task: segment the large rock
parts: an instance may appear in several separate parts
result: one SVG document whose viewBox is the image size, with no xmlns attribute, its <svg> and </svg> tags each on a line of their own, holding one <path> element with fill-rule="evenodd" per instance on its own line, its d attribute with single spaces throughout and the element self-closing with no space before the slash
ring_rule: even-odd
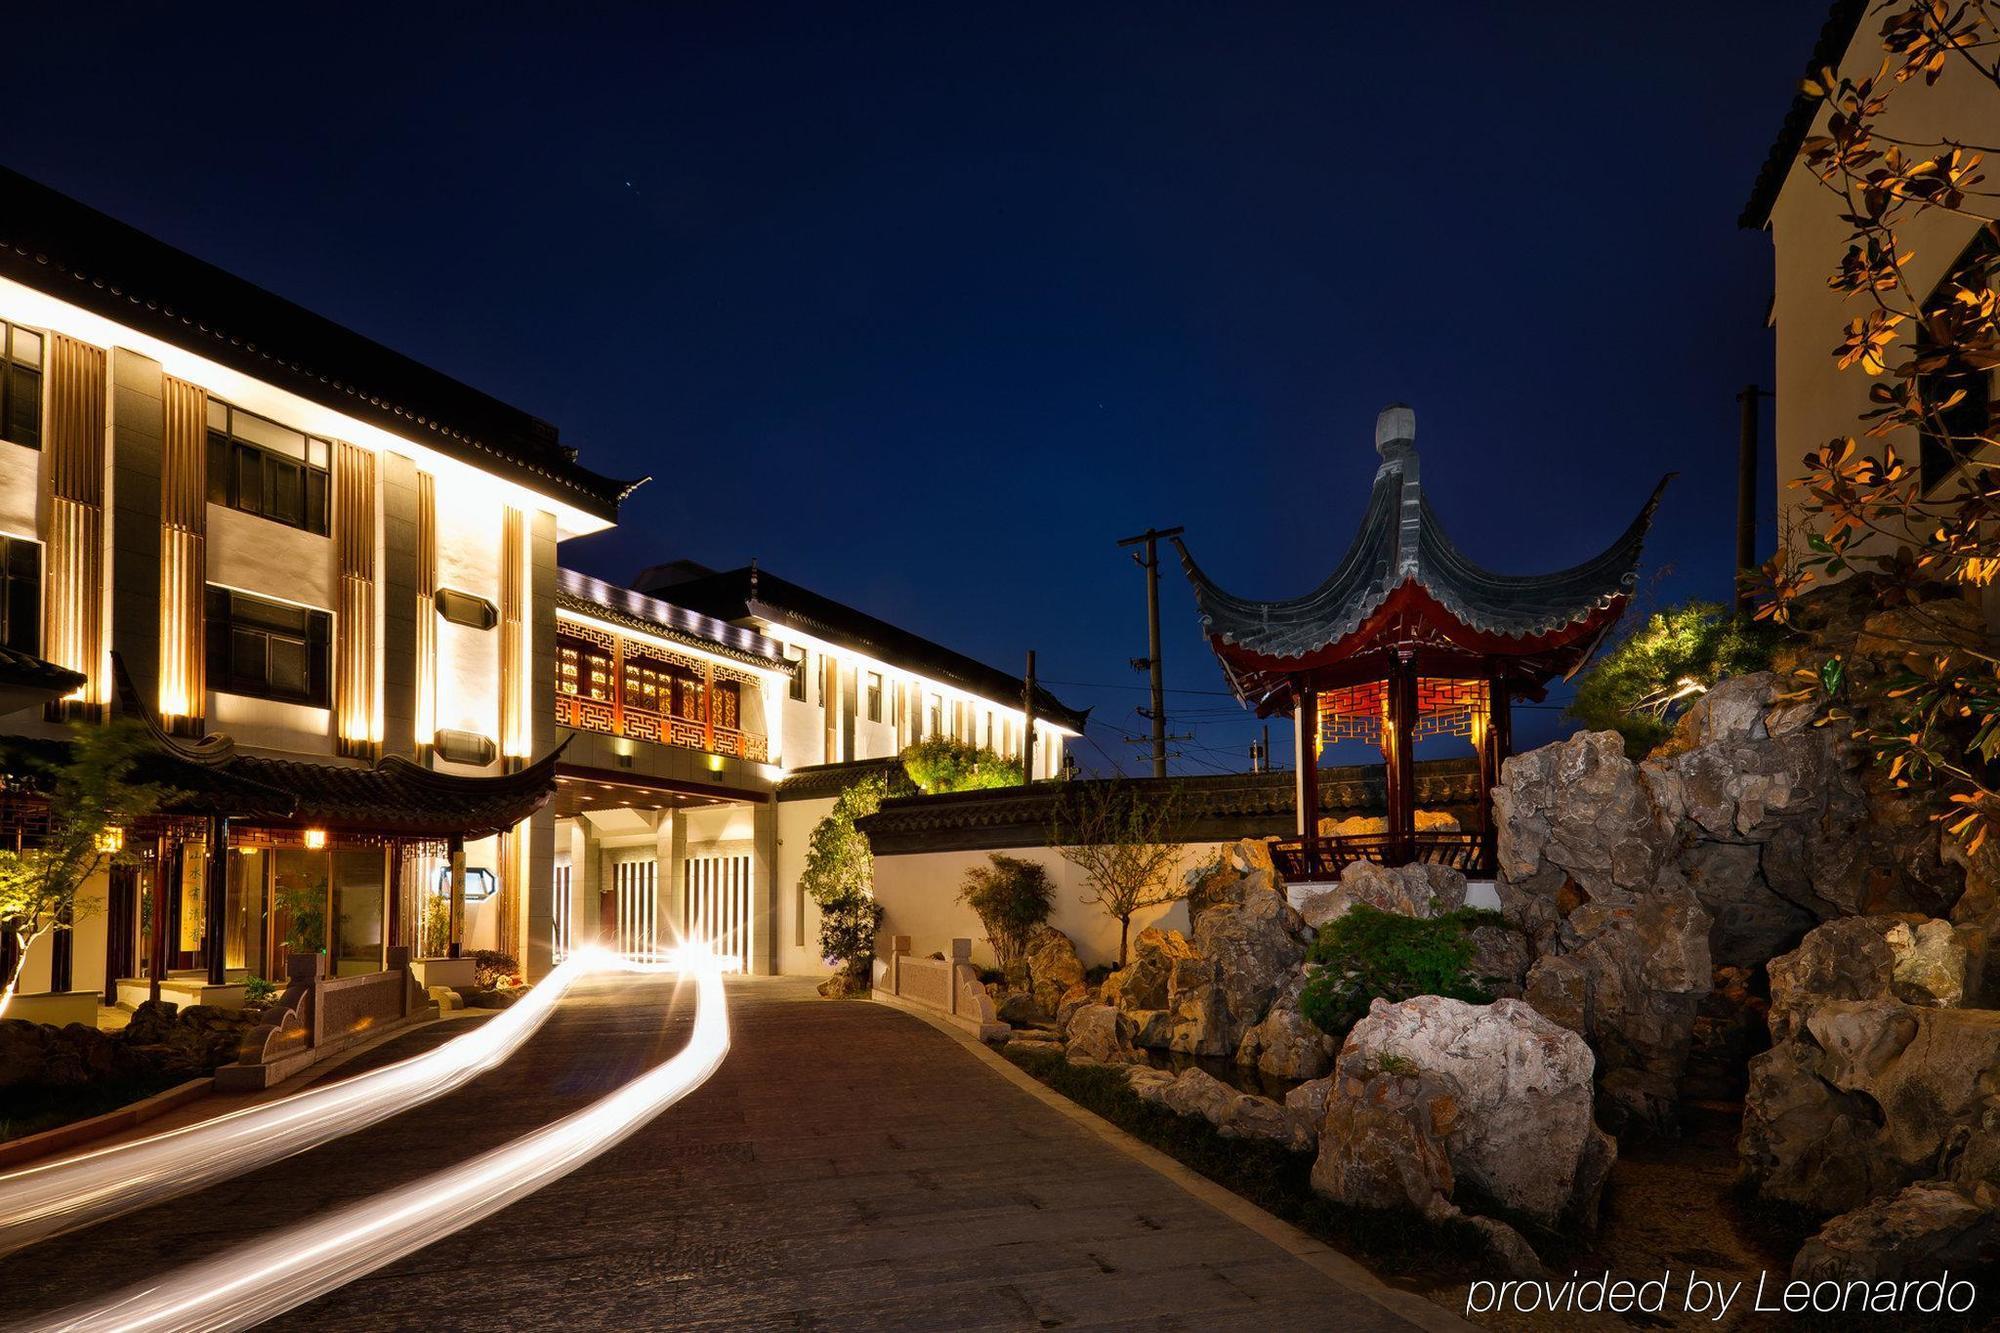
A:
<svg viewBox="0 0 2000 1333">
<path fill-rule="evenodd" d="M 1238 901 L 1221 904 L 1202 914 L 1191 943 L 1193 957 L 1176 960 L 1169 978 L 1169 1004 L 1175 1016 L 1170 1049 L 1198 1055 L 1234 1055 L 1248 1030 L 1263 1018 L 1283 983 L 1305 958 L 1304 922 L 1282 897 L 1253 885 Z M 1261 872 L 1253 872 L 1244 882 L 1257 881 Z"/>
<path fill-rule="evenodd" d="M 1044 924 L 1036 926 L 1028 937 L 1024 954 L 1030 986 L 1036 1005 L 1045 1016 L 1055 1016 L 1067 990 L 1084 982 L 1085 970 L 1071 940 L 1062 932 Z"/>
<path fill-rule="evenodd" d="M 1067 1056 L 1072 1063 L 1105 1064 L 1141 1063 L 1146 1058 L 1134 1049 L 1131 1042 L 1131 1021 L 1110 1005 L 1096 1004 L 1080 1007 L 1073 1016 L 1065 1034 Z"/>
<path fill-rule="evenodd" d="M 1567 740 L 1507 759 L 1500 784 L 1493 793 L 1499 867 L 1503 880 L 1529 894 L 1553 898 L 1563 879 L 1573 880 L 1590 897 L 1610 892 L 1636 893 L 1650 889 L 1672 846 L 1672 831 L 1660 815 L 1616 731 L 1581 733 Z"/>
<path fill-rule="evenodd" d="M 1984 1206 L 1947 1185 L 1924 1182 L 1835 1218 L 1801 1248 L 1793 1262 L 1792 1277 L 1806 1281 L 1868 1282 L 1936 1279 L 1945 1270 L 1962 1277 L 2000 1261 L 2000 1211 Z"/>
<path fill-rule="evenodd" d="M 1953 940 L 1933 922 L 1882 915 L 1833 921 L 1812 931 L 1798 949 L 1770 964 L 1772 1049 L 1752 1062 L 1739 1151 L 1746 1169 L 1764 1196 L 1827 1212 L 1844 1212 L 1934 1173 L 1941 1161 L 1963 1148 L 1972 1128 L 1992 1113 L 1994 1069 L 2000 1068 L 2000 1011 L 1945 1007 L 1964 961 Z"/>
<path fill-rule="evenodd" d="M 1419 863 L 1392 868 L 1357 860 L 1344 867 L 1337 885 L 1309 896 L 1298 907 L 1305 924 L 1317 929 L 1344 915 L 1357 903 L 1405 916 L 1435 918 L 1464 906 L 1466 885 L 1464 874 L 1447 866 Z"/>
<path fill-rule="evenodd" d="M 1162 1010 L 1168 1006 L 1170 981 L 1174 965 L 1179 960 L 1193 956 L 1193 951 L 1185 937 L 1177 931 L 1148 928 L 1141 931 L 1132 944 L 1128 963 L 1106 978 L 1101 989 L 1101 999 L 1126 1010 Z"/>
<path fill-rule="evenodd" d="M 1312 964 L 1287 979 L 1262 1020 L 1247 1031 L 1235 1055 L 1237 1064 L 1254 1066 L 1270 1077 L 1300 1081 L 1319 1079 L 1328 1072 L 1337 1049 L 1328 1035 L 1299 1010 L 1298 997 L 1309 977 Z"/>
<path fill-rule="evenodd" d="M 1471 1186 L 1485 1198 L 1548 1225 L 1594 1226 L 1600 1192 L 1617 1150 L 1592 1119 L 1592 1054 L 1580 1037 L 1552 1023 L 1523 1002 L 1503 999 L 1482 1007 L 1431 995 L 1393 1004 L 1377 999 L 1341 1049 L 1312 1177 L 1315 1190 L 1350 1205 L 1411 1210 L 1430 1217 L 1451 1216 L 1461 1184 Z"/>
<path fill-rule="evenodd" d="M 1161 1103 L 1180 1114 L 1206 1119 L 1223 1137 L 1273 1141 L 1298 1150 L 1311 1146 L 1284 1106 L 1268 1098 L 1240 1092 L 1197 1067 L 1183 1070 L 1160 1094 Z"/>
<path fill-rule="evenodd" d="M 1260 891 L 1283 893 L 1283 882 L 1272 859 L 1268 842 L 1256 839 L 1243 839 L 1219 848 L 1214 855 L 1189 868 L 1183 877 L 1189 923 L 1198 924 L 1201 915 L 1214 906 L 1242 901 L 1245 894 Z"/>
</svg>

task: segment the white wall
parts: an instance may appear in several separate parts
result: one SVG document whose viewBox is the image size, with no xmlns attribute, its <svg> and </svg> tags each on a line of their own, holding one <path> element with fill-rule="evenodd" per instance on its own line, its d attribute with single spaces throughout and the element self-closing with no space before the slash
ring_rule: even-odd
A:
<svg viewBox="0 0 2000 1333">
<path fill-rule="evenodd" d="M 775 917 L 777 933 L 776 966 L 781 973 L 822 976 L 830 974 L 818 948 L 819 909 L 799 892 L 798 886 L 813 829 L 833 808 L 833 797 L 821 799 L 784 801 L 777 803 L 777 837 L 775 887 Z"/>
<path fill-rule="evenodd" d="M 990 967 L 995 959 L 976 914 L 957 900 L 967 869 L 987 863 L 987 851 L 957 851 L 875 856 L 875 894 L 886 910 L 880 937 L 909 934 L 914 952 L 923 955 L 945 948 L 951 938 L 969 938 L 974 942 L 974 962 Z M 1007 849 L 1004 854 L 1044 865 L 1056 887 L 1050 924 L 1070 937 L 1085 965 L 1117 965 L 1120 924 L 1099 907 L 1084 905 L 1082 873 L 1050 847 Z M 1131 935 L 1153 925 L 1185 932 L 1190 928 L 1184 901 L 1134 914 Z M 1211 857 L 1223 842 L 1189 843 L 1181 865 L 1182 872 Z"/>
</svg>

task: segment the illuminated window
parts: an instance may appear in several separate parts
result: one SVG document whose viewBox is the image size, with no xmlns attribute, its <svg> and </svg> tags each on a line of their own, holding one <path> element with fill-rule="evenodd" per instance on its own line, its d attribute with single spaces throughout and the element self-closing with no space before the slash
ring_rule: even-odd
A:
<svg viewBox="0 0 2000 1333">
<path fill-rule="evenodd" d="M 228 693 L 326 706 L 329 692 L 329 649 L 331 617 L 328 613 L 290 605 L 211 585 L 207 591 L 207 674 L 213 688 Z"/>
<path fill-rule="evenodd" d="M 734 730 L 740 727 L 740 688 L 735 682 L 717 682 L 714 688 L 715 725 L 719 727 Z"/>
<path fill-rule="evenodd" d="M 38 450 L 41 445 L 43 338 L 39 333 L 0 321 L 0 439 Z"/>
<path fill-rule="evenodd" d="M 807 700 L 807 674 L 810 668 L 810 655 L 805 649 L 798 649 L 796 657 L 792 658 L 793 669 L 788 696 L 793 700 L 803 702 Z"/>
<path fill-rule="evenodd" d="M 557 642 L 557 689 L 559 693 L 600 701 L 610 701 L 612 688 L 610 658 L 607 653 L 583 641 L 559 635 Z"/>
<path fill-rule="evenodd" d="M 212 399 L 208 399 L 208 501 L 321 535 L 327 534 L 330 443 Z"/>
<path fill-rule="evenodd" d="M 882 721 L 882 716 L 884 685 L 882 676 L 879 672 L 869 671 L 864 673 L 863 682 L 865 716 L 867 721 L 878 723 Z"/>
<path fill-rule="evenodd" d="M 0 537 L 0 642 L 9 648 L 39 656 L 41 631 L 41 549 L 38 543 L 18 537 Z"/>
</svg>

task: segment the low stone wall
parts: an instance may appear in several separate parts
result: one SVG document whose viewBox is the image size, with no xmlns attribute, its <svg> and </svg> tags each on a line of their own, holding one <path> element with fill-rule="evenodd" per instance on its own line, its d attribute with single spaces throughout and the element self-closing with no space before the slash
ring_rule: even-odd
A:
<svg viewBox="0 0 2000 1333">
<path fill-rule="evenodd" d="M 6 1018 L 60 1027 L 73 1023 L 96 1026 L 99 995 L 94 991 L 72 991 L 15 996 L 7 1006 Z"/>
<path fill-rule="evenodd" d="M 972 948 L 969 938 L 952 939 L 949 958 L 913 957 L 910 952 L 910 936 L 888 936 L 888 954 L 878 965 L 874 997 L 936 1012 L 983 1039 L 997 1039 L 1008 1035 L 1009 1025 L 999 1021 L 991 999 L 970 960 Z"/>
</svg>

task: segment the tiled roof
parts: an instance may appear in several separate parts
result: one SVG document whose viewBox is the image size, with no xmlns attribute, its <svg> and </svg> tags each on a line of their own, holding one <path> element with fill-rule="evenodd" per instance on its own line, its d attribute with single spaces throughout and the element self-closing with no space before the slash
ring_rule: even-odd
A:
<svg viewBox="0 0 2000 1333">
<path fill-rule="evenodd" d="M 389 756 L 372 767 L 354 767 L 244 755 L 235 756 L 226 767 L 232 774 L 293 795 L 294 805 L 288 822 L 301 825 L 331 825 L 377 833 L 432 837 L 457 833 L 470 840 L 507 830 L 531 815 L 553 796 L 557 750 L 518 772 L 488 776 L 457 775 L 432 771 L 401 757 Z"/>
<path fill-rule="evenodd" d="M 722 655 L 753 666 L 788 672 L 793 668 L 781 644 L 756 632 L 666 601 L 565 568 L 557 568 L 556 606 Z"/>
<path fill-rule="evenodd" d="M 0 687 L 46 692 L 52 696 L 60 696 L 72 692 L 85 683 L 86 677 L 81 673 L 55 664 L 28 653 L 0 645 Z"/>
<path fill-rule="evenodd" d="M 1645 536 L 1666 484 L 1665 478 L 1624 532 L 1600 554 L 1566 570 L 1527 576 L 1498 574 L 1479 566 L 1455 546 L 1423 494 L 1414 440 L 1400 436 L 1377 442 L 1382 454 L 1362 524 L 1343 559 L 1319 586 L 1303 596 L 1271 600 L 1243 598 L 1224 591 L 1198 566 L 1181 538 L 1173 538 L 1193 590 L 1204 630 L 1214 642 L 1270 659 L 1298 659 L 1338 643 L 1355 633 L 1405 582 L 1418 585 L 1467 628 L 1486 634 L 1529 640 L 1597 616 L 1633 590 Z"/>
<path fill-rule="evenodd" d="M 870 656 L 887 664 L 933 679 L 1004 707 L 1020 708 L 1023 695 L 1023 680 L 753 566 L 664 583 L 653 583 L 644 571 L 635 581 L 643 592 L 672 598 L 676 603 L 724 620 L 761 619 Z M 1090 711 L 1070 708 L 1044 688 L 1037 688 L 1038 715 L 1080 734 Z"/>
<path fill-rule="evenodd" d="M 1765 226 L 1792 166 L 1797 159 L 1820 103 L 1801 91 L 1796 93 L 1785 115 L 1779 133 L 1763 163 L 1738 220 L 1739 227 L 1756 230 Z M 1833 0 L 1804 73 L 1811 76 L 1827 66 L 1838 68 L 1868 9 L 1868 0 Z"/>
<path fill-rule="evenodd" d="M 1294 779 L 1289 772 L 1188 777 L 1080 780 L 943 795 L 889 798 L 877 813 L 856 821 L 878 855 L 933 851 L 1000 849 L 1048 845 L 1063 801 L 1086 789 L 1119 781 L 1142 796 L 1174 800 L 1179 806 L 1178 836 L 1193 841 L 1279 836 L 1294 832 Z M 1321 814 L 1335 817 L 1382 812 L 1387 797 L 1380 765 L 1322 768 L 1320 776 Z M 1477 798 L 1477 764 L 1468 758 L 1417 763 L 1417 800 L 1428 808 L 1471 805 Z"/>
<path fill-rule="evenodd" d="M 417 442 L 606 520 L 615 520 L 618 504 L 638 483 L 612 479 L 580 466 L 553 426 L 4 167 L 0 167 L 0 274 Z"/>
<path fill-rule="evenodd" d="M 892 787 L 907 780 L 902 761 L 898 756 L 800 767 L 794 770 L 778 783 L 774 790 L 779 801 L 834 797 L 857 781 L 876 776 L 888 777 Z"/>
</svg>

